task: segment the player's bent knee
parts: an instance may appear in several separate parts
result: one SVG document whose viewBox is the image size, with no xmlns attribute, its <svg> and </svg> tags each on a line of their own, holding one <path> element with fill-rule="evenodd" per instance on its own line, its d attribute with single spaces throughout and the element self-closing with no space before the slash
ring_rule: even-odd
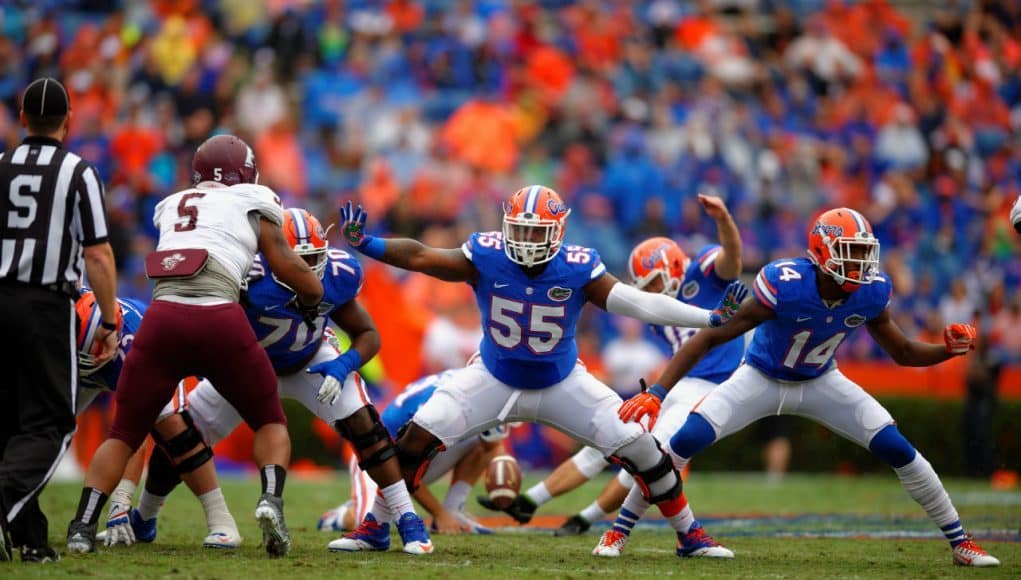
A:
<svg viewBox="0 0 1021 580">
<path fill-rule="evenodd" d="M 684 485 L 669 456 L 661 450 L 655 438 L 645 432 L 641 437 L 619 449 L 610 459 L 619 464 L 634 477 L 647 501 L 654 504 L 673 499 L 679 496 Z"/>
<path fill-rule="evenodd" d="M 373 405 L 363 407 L 347 418 L 335 422 L 334 426 L 336 430 L 352 444 L 359 459 L 359 467 L 365 471 L 382 465 L 398 454 L 389 433 L 381 421 L 378 413 Z"/>
<path fill-rule="evenodd" d="M 427 430 L 412 421 L 403 426 L 398 434 L 396 453 L 403 472 L 411 475 L 405 477 L 410 492 L 414 493 L 420 484 L 430 461 L 446 447 L 438 438 Z"/>
<path fill-rule="evenodd" d="M 184 409 L 178 416 L 183 421 L 184 429 L 174 436 L 167 438 L 161 433 L 160 427 L 166 427 L 165 423 L 157 426 L 152 433 L 153 437 L 157 444 L 173 462 L 174 469 L 177 474 L 185 474 L 194 471 L 213 458 L 213 453 L 195 427 L 193 419 L 188 411 Z"/>
<path fill-rule="evenodd" d="M 670 446 L 674 453 L 683 458 L 689 459 L 713 443 L 716 438 L 716 432 L 710 423 L 698 413 L 693 412 L 689 415 L 681 428 L 670 439 Z"/>
<path fill-rule="evenodd" d="M 895 468 L 902 467 L 913 461 L 917 453 L 915 449 L 894 424 L 890 424 L 878 432 L 869 443 L 869 450 L 885 462 Z"/>
<path fill-rule="evenodd" d="M 573 456 L 571 460 L 580 473 L 589 479 L 597 475 L 607 467 L 609 463 L 599 450 L 592 447 L 585 447 Z"/>
</svg>

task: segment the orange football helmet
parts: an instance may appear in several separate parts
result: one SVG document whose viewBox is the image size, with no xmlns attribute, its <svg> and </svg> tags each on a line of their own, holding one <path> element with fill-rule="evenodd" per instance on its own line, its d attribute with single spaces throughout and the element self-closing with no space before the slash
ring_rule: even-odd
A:
<svg viewBox="0 0 1021 580">
<path fill-rule="evenodd" d="M 690 259 L 680 247 L 671 239 L 664 237 L 652 237 L 638 244 L 632 251 L 628 260 L 629 274 L 633 285 L 642 290 L 649 286 L 657 278 L 662 280 L 662 286 L 661 293 L 676 297 L 680 289 L 684 275 L 690 263 Z"/>
<path fill-rule="evenodd" d="M 845 292 L 854 292 L 862 285 L 871 284 L 874 276 L 878 274 L 880 244 L 867 220 L 857 211 L 847 208 L 837 208 L 826 211 L 819 216 L 809 233 L 809 241 L 808 254 L 813 263 L 837 282 Z"/>
<path fill-rule="evenodd" d="M 100 370 L 109 360 L 97 365 L 94 352 L 98 346 L 95 342 L 96 335 L 102 321 L 102 315 L 93 292 L 86 289 L 76 301 L 76 316 L 78 329 L 77 336 L 77 341 L 79 368 L 79 375 L 87 377 Z M 123 313 L 118 302 L 117 313 L 117 328 L 123 328 Z"/>
<path fill-rule="evenodd" d="M 296 254 L 306 260 L 321 280 L 323 278 L 327 262 L 327 255 L 328 243 L 326 238 L 327 234 L 318 219 L 305 209 L 297 208 L 285 209 L 282 229 L 286 239 Z"/>
<path fill-rule="evenodd" d="M 553 259 L 562 247 L 567 218 L 570 212 L 557 193 L 548 187 L 537 185 L 533 185 L 517 190 L 504 205 L 503 228 L 504 250 L 509 259 L 522 266 L 529 267 L 545 263 Z"/>
</svg>

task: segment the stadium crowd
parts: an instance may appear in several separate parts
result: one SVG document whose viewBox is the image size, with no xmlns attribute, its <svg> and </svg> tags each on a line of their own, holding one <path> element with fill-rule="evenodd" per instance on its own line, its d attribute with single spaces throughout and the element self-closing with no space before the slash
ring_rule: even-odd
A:
<svg viewBox="0 0 1021 580">
<path fill-rule="evenodd" d="M 860 209 L 874 224 L 883 246 L 882 264 L 894 282 L 900 324 L 909 336 L 976 317 L 999 359 L 1021 364 L 1021 244 L 1005 219 L 1021 183 L 1021 0 L 942 2 L 913 19 L 888 0 L 720 0 L 456 1 L 153 0 L 149 3 L 41 0 L 0 6 L 0 132 L 7 148 L 20 140 L 17 97 L 28 80 L 48 74 L 65 80 L 74 110 L 69 147 L 97 166 L 104 180 L 123 297 L 149 298 L 142 262 L 155 237 L 150 215 L 158 200 L 190 182 L 189 161 L 196 146 L 213 132 L 237 133 L 255 146 L 262 182 L 279 192 L 287 204 L 307 207 L 325 222 L 335 222 L 340 200 L 355 198 L 390 232 L 454 248 L 472 231 L 499 228 L 500 202 L 521 185 L 541 182 L 557 189 L 573 209 L 567 239 L 597 248 L 610 270 L 622 274 L 629 248 L 648 235 L 670 234 L 692 254 L 716 237 L 713 223 L 698 207 L 696 192 L 724 197 L 742 231 L 746 274 L 779 256 L 804 255 L 806 225 L 819 208 L 846 205 Z M 468 291 L 373 266 L 367 285 L 389 281 L 405 305 L 407 332 L 435 348 L 397 384 L 464 360 L 477 343 L 477 316 Z M 601 347 L 641 342 L 632 328 L 617 329 L 611 318 L 590 313 L 579 342 L 597 367 Z M 881 354 L 864 332 L 842 347 L 841 356 L 870 359 Z"/>
</svg>

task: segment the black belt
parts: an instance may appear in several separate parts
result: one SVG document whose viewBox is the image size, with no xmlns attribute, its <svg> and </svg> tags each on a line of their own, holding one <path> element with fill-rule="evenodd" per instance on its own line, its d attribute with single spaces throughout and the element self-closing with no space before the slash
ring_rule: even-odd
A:
<svg viewBox="0 0 1021 580">
<path fill-rule="evenodd" d="M 55 292 L 66 296 L 74 300 L 78 300 L 80 293 L 75 283 L 66 281 L 49 284 L 29 284 L 16 280 L 4 279 L 0 279 L 0 285 L 12 287 L 29 288 L 35 288 Z"/>
</svg>

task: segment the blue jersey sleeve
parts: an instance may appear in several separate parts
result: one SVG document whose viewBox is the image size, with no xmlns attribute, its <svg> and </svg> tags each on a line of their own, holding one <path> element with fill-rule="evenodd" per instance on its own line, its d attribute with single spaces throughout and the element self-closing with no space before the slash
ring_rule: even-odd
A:
<svg viewBox="0 0 1021 580">
<path fill-rule="evenodd" d="M 357 297 L 364 283 L 364 277 L 362 268 L 358 260 L 351 254 L 345 251 L 330 247 L 327 253 L 327 262 L 323 280 L 324 284 L 324 301 L 338 306 L 347 303 Z"/>
<path fill-rule="evenodd" d="M 780 272 L 775 263 L 769 263 L 760 270 L 755 279 L 753 285 L 753 292 L 757 301 L 771 310 L 777 310 L 779 307 L 779 297 L 778 292 Z"/>
<path fill-rule="evenodd" d="M 564 253 L 566 262 L 571 268 L 573 273 L 578 276 L 579 285 L 582 286 L 603 276 L 607 270 L 599 254 L 595 249 L 576 245 L 566 245 L 560 250 Z"/>
<path fill-rule="evenodd" d="M 702 277 L 716 286 L 722 288 L 727 286 L 732 280 L 720 277 L 716 270 L 716 261 L 723 248 L 717 244 L 704 246 L 695 257 L 695 264 Z"/>
</svg>

